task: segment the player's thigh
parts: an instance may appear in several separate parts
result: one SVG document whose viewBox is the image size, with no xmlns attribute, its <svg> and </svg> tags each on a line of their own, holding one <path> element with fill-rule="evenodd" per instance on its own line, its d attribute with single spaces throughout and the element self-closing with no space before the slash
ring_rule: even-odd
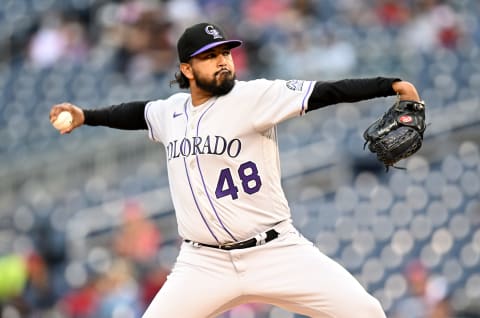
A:
<svg viewBox="0 0 480 318">
<path fill-rule="evenodd" d="M 186 251 L 181 252 L 173 269 L 167 280 L 152 301 L 143 316 L 143 318 L 172 317 L 192 318 L 209 317 L 214 313 L 224 308 L 229 303 L 239 295 L 238 282 L 235 281 L 235 276 L 230 274 L 233 272 L 228 268 L 228 262 L 224 262 L 220 259 L 199 254 L 196 254 L 195 248 L 188 246 Z M 205 250 L 201 252 L 205 254 Z"/>
<path fill-rule="evenodd" d="M 287 234 L 285 239 L 276 243 L 270 249 L 266 249 L 262 254 L 269 254 L 269 258 L 256 259 L 255 262 L 263 262 L 251 265 L 267 269 L 259 272 L 260 277 L 251 276 L 252 281 L 256 281 L 255 293 L 267 298 L 272 303 L 286 309 L 314 317 L 367 317 L 372 318 L 385 316 L 378 301 L 366 292 L 359 282 L 342 266 L 322 253 L 311 243 L 297 233 L 292 232 Z"/>
</svg>

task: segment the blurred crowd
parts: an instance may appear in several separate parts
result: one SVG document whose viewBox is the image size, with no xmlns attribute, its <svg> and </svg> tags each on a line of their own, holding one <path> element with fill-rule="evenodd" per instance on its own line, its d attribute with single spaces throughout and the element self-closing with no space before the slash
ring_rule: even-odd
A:
<svg viewBox="0 0 480 318">
<path fill-rule="evenodd" d="M 119 227 L 109 235 L 102 247 L 98 246 L 89 260 L 67 260 L 69 253 L 65 236 L 47 223 L 38 225 L 32 234 L 34 248 L 27 254 L 22 257 L 15 255 L 6 255 L 0 258 L 1 287 L 0 299 L 3 303 L 3 317 L 139 317 L 164 282 L 169 269 L 159 265 L 157 254 L 163 239 L 159 230 L 153 222 L 147 218 L 141 205 L 135 202 L 127 202 L 122 213 L 122 219 Z"/>
<path fill-rule="evenodd" d="M 413 62 L 419 59 L 431 60 L 435 52 L 454 52 L 455 56 L 477 58 L 479 54 L 480 34 L 480 2 L 476 0 L 178 0 L 64 0 L 3 0 L 0 6 L 0 125 L 14 129 L 17 123 L 6 119 L 14 111 L 10 100 L 17 98 L 22 102 L 22 96 L 15 96 L 15 88 L 6 86 L 7 67 L 31 70 L 36 74 L 63 66 L 86 66 L 107 71 L 134 85 L 147 85 L 153 83 L 169 83 L 177 69 L 176 40 L 185 27 L 200 21 L 213 21 L 223 26 L 229 36 L 243 40 L 245 45 L 233 51 L 239 80 L 262 76 L 269 78 L 335 79 L 347 76 L 400 74 L 409 77 L 428 98 L 428 88 L 442 88 L 441 101 L 472 97 L 478 88 L 473 76 L 468 84 L 471 90 L 459 90 L 449 95 L 449 81 L 444 78 L 434 78 Z M 178 242 L 166 242 L 162 232 L 141 203 L 126 199 L 119 213 L 121 217 L 117 225 L 97 235 L 96 244 L 88 254 L 88 259 L 78 259 L 67 234 L 55 222 L 63 223 L 37 205 L 40 215 L 32 217 L 29 213 L 17 214 L 16 229 L 29 229 L 13 244 L 6 240 L 0 243 L 0 313 L 1 317 L 138 318 L 165 281 L 171 266 L 171 261 L 162 259 L 165 246 L 177 246 Z M 409 295 L 390 308 L 389 314 L 397 318 L 454 318 L 449 290 L 444 278 L 431 274 L 421 261 L 413 260 L 404 267 Z M 238 318 L 294 317 L 260 304 L 249 304 L 226 313 L 221 317 Z M 89 84 L 78 80 L 73 82 L 71 89 L 80 91 Z M 468 66 L 460 72 L 473 72 L 477 66 Z M 0 210 L 0 220 L 9 212 Z M 0 222 L 0 235 L 6 227 Z M 472 312 L 469 317 L 479 317 L 478 313 Z M 167 89 L 158 87 L 159 93 Z M 390 54 L 396 59 L 392 64 Z M 1 151 L 9 148 L 3 144 Z"/>
<path fill-rule="evenodd" d="M 248 78 L 255 76 L 295 76 L 299 74 L 311 78 L 330 78 L 352 73 L 359 62 L 358 47 L 349 36 L 353 29 L 360 33 L 379 27 L 378 35 L 385 30 L 399 34 L 398 40 L 404 43 L 381 43 L 379 38 L 378 47 L 371 47 L 372 54 L 379 54 L 385 45 L 392 45 L 384 53 L 401 46 L 403 50 L 419 51 L 427 53 L 442 48 L 456 49 L 460 46 L 469 46 L 464 42 L 477 32 L 478 26 L 472 21 L 458 13 L 457 9 L 465 12 L 469 6 L 479 6 L 475 1 L 407 0 L 365 0 L 361 1 L 343 0 L 338 1 L 318 0 L 233 0 L 229 1 L 213 0 L 179 0 L 175 1 L 147 0 L 102 1 L 70 0 L 61 5 L 47 0 L 44 6 L 38 5 L 43 1 L 32 1 L 34 14 L 28 27 L 10 30 L 10 34 L 3 34 L 2 49 L 3 59 L 25 59 L 36 68 L 47 68 L 60 63 L 84 63 L 91 59 L 110 64 L 118 71 L 132 80 L 148 79 L 166 76 L 171 77 L 177 65 L 175 48 L 176 40 L 185 27 L 199 21 L 214 21 L 222 25 L 229 35 L 244 40 L 245 46 L 234 51 L 239 77 Z M 28 7 L 30 0 L 9 1 L 3 12 L 6 17 L 8 10 L 15 9 L 18 15 L 29 13 Z"/>
</svg>

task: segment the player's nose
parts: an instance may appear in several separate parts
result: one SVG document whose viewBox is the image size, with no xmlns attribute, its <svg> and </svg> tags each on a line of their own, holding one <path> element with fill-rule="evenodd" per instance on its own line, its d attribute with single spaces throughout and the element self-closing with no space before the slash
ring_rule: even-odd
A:
<svg viewBox="0 0 480 318">
<path fill-rule="evenodd" d="M 219 66 L 223 66 L 227 65 L 227 61 L 226 57 L 223 54 L 219 54 L 217 57 L 217 65 Z"/>
</svg>

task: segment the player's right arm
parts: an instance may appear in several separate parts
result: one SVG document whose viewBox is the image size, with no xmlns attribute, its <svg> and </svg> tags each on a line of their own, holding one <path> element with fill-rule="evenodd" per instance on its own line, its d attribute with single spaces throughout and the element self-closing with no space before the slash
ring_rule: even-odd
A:
<svg viewBox="0 0 480 318">
<path fill-rule="evenodd" d="M 148 129 L 144 114 L 145 108 L 148 101 L 134 101 L 97 109 L 83 109 L 75 105 L 68 103 L 63 103 L 52 106 L 50 113 L 50 122 L 53 123 L 62 111 L 67 111 L 71 113 L 73 118 L 72 125 L 66 129 L 59 132 L 62 134 L 66 134 L 83 125 L 98 126 L 103 126 L 120 129 L 129 130 L 139 130 Z"/>
</svg>

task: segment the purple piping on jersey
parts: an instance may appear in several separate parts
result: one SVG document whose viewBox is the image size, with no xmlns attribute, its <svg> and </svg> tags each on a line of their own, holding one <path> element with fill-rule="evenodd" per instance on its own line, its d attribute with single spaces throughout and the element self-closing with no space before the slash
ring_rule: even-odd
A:
<svg viewBox="0 0 480 318">
<path fill-rule="evenodd" d="M 186 159 L 185 157 L 183 158 L 185 171 L 187 178 L 191 193 L 198 211 L 201 217 L 207 228 L 215 240 L 220 244 L 220 242 L 209 225 L 203 213 L 202 212 L 200 207 L 195 196 L 188 171 L 187 162 L 186 164 Z M 188 98 L 186 102 L 185 101 L 184 107 L 186 118 L 187 124 L 188 124 L 188 117 L 187 106 Z M 187 129 L 188 125 L 187 126 L 186 124 L 185 133 L 185 138 L 187 134 Z"/>
<path fill-rule="evenodd" d="M 301 110 L 300 115 L 304 114 L 306 106 L 305 103 L 305 101 L 307 97 L 308 96 L 312 86 L 313 82 L 310 82 L 309 86 L 303 100 L 302 101 L 302 106 Z"/>
<path fill-rule="evenodd" d="M 188 115 L 187 109 L 188 97 L 187 100 L 184 104 L 184 112 L 186 116 L 187 122 L 189 118 Z"/>
<path fill-rule="evenodd" d="M 220 244 L 220 243 L 213 231 L 208 224 L 208 223 L 205 217 L 201 211 L 200 207 L 197 201 L 194 193 L 193 188 L 191 184 L 187 166 L 186 160 L 187 159 L 183 158 L 185 169 L 186 174 L 191 192 L 193 198 L 198 211 L 201 217 L 207 228 L 216 241 Z"/>
<path fill-rule="evenodd" d="M 203 174 L 200 165 L 199 161 L 199 157 L 200 156 L 196 155 L 196 160 L 198 168 L 202 182 L 204 189 L 210 204 L 217 218 L 217 219 L 222 227 L 228 234 L 233 240 L 238 241 L 231 233 L 224 224 L 221 219 L 214 205 L 207 189 Z M 199 133 L 199 128 L 200 122 L 205 114 L 210 110 L 215 103 L 217 101 L 215 100 L 201 115 L 197 123 L 197 127 L 196 134 L 198 137 Z"/>
</svg>

